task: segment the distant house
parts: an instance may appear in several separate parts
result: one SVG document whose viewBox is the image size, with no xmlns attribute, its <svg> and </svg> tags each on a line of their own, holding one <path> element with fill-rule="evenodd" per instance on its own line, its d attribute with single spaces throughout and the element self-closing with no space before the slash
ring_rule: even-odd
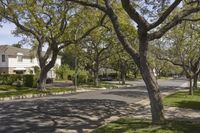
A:
<svg viewBox="0 0 200 133">
<path fill-rule="evenodd" d="M 7 45 L 0 45 L 0 74 L 28 74 L 33 73 L 34 75 L 34 67 L 37 66 L 39 67 L 39 63 L 38 60 L 35 55 L 35 52 L 31 51 L 33 50 L 23 48 L 19 48 Z M 47 77 L 50 78 L 55 78 L 56 76 L 53 69 L 55 68 L 53 68 L 48 72 Z M 56 61 L 55 66 L 60 66 L 61 64 L 61 58 L 59 55 Z"/>
</svg>

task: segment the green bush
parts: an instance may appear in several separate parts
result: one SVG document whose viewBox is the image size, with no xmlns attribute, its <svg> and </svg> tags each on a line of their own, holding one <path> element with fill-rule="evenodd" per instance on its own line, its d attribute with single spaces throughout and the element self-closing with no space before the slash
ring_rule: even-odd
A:
<svg viewBox="0 0 200 133">
<path fill-rule="evenodd" d="M 88 83 L 89 79 L 89 75 L 88 71 L 84 70 L 80 70 L 78 71 L 77 80 L 78 84 Z M 72 71 L 72 75 L 71 76 L 74 84 L 75 80 L 74 82 L 75 78 L 75 71 Z"/>
<path fill-rule="evenodd" d="M 0 75 L 0 84 L 3 85 L 14 85 L 19 86 L 23 85 L 27 87 L 33 87 L 35 81 L 34 80 L 34 75 L 27 75 L 11 74 L 2 74 L 4 75 Z"/>
<path fill-rule="evenodd" d="M 80 70 L 78 73 L 78 84 L 85 83 L 89 82 L 88 81 L 89 76 L 87 75 L 89 75 L 87 71 L 83 70 Z"/>
<path fill-rule="evenodd" d="M 70 69 L 68 65 L 65 64 L 58 67 L 57 65 L 55 68 L 55 72 L 57 77 L 55 78 L 63 80 L 67 80 L 70 74 L 71 75 L 72 74 L 72 70 Z"/>
<path fill-rule="evenodd" d="M 13 74 L 2 74 L 4 75 L 0 75 L 0 84 L 7 85 L 11 85 L 15 82 L 21 81 L 23 79 L 23 75 Z"/>
<path fill-rule="evenodd" d="M 35 78 L 34 80 L 34 75 L 28 74 L 30 75 L 23 75 L 23 80 L 24 86 L 29 87 L 33 87 L 34 86 L 34 82 Z"/>
</svg>

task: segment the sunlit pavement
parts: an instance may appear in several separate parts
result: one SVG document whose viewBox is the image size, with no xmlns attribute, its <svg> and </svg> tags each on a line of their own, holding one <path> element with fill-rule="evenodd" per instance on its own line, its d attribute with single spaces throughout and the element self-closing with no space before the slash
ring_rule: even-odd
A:
<svg viewBox="0 0 200 133">
<path fill-rule="evenodd" d="M 79 133 L 88 132 L 98 127 L 110 118 L 112 118 L 129 115 L 138 115 L 136 111 L 141 110 L 145 110 L 140 106 L 140 102 L 147 98 L 147 92 L 142 81 L 136 81 L 130 83 L 135 87 L 130 87 L 117 89 L 103 90 L 88 92 L 73 94 L 66 95 L 62 96 L 56 96 L 46 97 L 34 99 L 20 100 L 0 103 L 0 133 L 28 133 L 26 132 L 37 133 L 67 133 L 65 132 L 74 133 L 72 132 Z M 159 85 L 160 83 L 162 93 L 170 93 L 180 88 L 188 85 L 187 81 L 181 80 L 159 80 Z"/>
</svg>

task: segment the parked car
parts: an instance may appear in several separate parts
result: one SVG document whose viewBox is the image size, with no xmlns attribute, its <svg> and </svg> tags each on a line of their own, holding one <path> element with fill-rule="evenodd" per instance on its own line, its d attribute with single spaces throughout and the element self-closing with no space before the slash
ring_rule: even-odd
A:
<svg viewBox="0 0 200 133">
<path fill-rule="evenodd" d="M 102 81 L 112 81 L 112 77 L 103 77 L 99 79 Z"/>
</svg>

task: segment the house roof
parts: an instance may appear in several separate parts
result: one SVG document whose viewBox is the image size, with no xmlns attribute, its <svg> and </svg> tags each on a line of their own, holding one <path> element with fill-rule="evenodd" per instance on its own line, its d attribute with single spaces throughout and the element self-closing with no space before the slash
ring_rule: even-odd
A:
<svg viewBox="0 0 200 133">
<path fill-rule="evenodd" d="M 18 52 L 19 53 L 20 53 L 24 54 L 22 55 L 28 57 L 32 57 L 36 55 L 36 52 L 30 49 L 22 48 L 18 48 L 13 46 L 7 45 L 0 45 L 0 53 L 3 53 L 7 55 L 16 56 Z M 45 54 L 45 52 L 42 53 Z M 60 57 L 59 55 L 58 57 Z"/>
<path fill-rule="evenodd" d="M 24 57 L 25 56 L 29 56 L 28 57 L 36 55 L 35 54 L 35 52 L 31 51 L 33 50 L 23 48 L 19 48 L 8 45 L 0 45 L 0 53 L 5 53 L 3 54 L 15 56 L 18 54 L 16 53 L 22 53 Z"/>
</svg>

